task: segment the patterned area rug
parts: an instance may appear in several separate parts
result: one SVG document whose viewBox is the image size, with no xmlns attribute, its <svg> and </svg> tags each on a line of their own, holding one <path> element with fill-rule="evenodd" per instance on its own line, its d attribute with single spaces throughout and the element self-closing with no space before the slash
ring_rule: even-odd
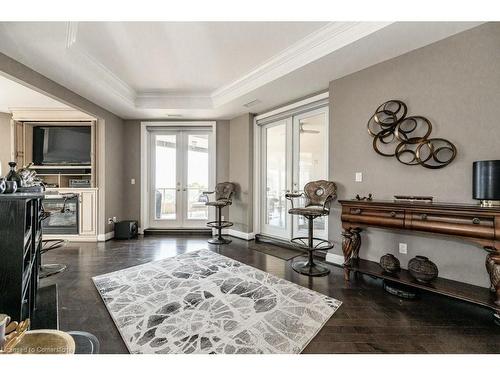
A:
<svg viewBox="0 0 500 375">
<path fill-rule="evenodd" d="M 208 250 L 200 250 L 95 277 L 93 280 L 131 353 L 290 353 L 300 353 L 338 308 L 342 302 L 287 281 Z"/>
</svg>

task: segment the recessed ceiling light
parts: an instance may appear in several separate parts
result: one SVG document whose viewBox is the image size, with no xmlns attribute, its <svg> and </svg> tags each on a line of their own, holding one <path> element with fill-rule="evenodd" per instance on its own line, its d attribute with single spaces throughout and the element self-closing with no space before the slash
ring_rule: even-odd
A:
<svg viewBox="0 0 500 375">
<path fill-rule="evenodd" d="M 244 106 L 248 108 L 249 108 L 258 104 L 261 103 L 260 100 L 256 99 L 254 100 L 249 102 L 243 105 Z"/>
</svg>

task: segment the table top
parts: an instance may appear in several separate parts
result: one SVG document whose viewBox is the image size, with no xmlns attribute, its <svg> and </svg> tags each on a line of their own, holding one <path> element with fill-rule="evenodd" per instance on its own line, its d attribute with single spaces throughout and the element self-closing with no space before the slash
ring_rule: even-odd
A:
<svg viewBox="0 0 500 375">
<path fill-rule="evenodd" d="M 42 198 L 44 197 L 44 193 L 13 193 L 7 194 L 3 193 L 5 194 L 0 194 L 0 200 L 22 200 L 38 198 Z"/>
<path fill-rule="evenodd" d="M 338 202 L 342 205 L 361 205 L 366 206 L 371 205 L 375 206 L 398 207 L 425 208 L 440 208 L 460 210 L 475 210 L 489 212 L 500 212 L 500 207 L 484 207 L 479 204 L 469 203 L 445 202 L 434 201 L 434 202 L 397 200 L 361 200 L 352 199 L 348 200 L 339 200 Z"/>
</svg>

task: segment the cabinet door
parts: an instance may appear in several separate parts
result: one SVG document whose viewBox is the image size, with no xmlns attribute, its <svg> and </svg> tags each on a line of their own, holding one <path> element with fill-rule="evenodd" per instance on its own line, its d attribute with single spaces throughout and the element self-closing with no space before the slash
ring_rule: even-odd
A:
<svg viewBox="0 0 500 375">
<path fill-rule="evenodd" d="M 80 193 L 80 215 L 79 219 L 80 225 L 80 235 L 96 235 L 96 196 L 95 191 L 84 191 Z"/>
</svg>

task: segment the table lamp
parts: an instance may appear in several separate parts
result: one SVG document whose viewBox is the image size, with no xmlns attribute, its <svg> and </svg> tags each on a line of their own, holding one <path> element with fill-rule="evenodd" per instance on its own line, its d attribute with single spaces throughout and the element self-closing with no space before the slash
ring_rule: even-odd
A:
<svg viewBox="0 0 500 375">
<path fill-rule="evenodd" d="M 480 200 L 481 206 L 486 207 L 500 206 L 500 160 L 487 160 L 485 161 L 477 161 L 473 163 L 473 199 Z"/>
</svg>

